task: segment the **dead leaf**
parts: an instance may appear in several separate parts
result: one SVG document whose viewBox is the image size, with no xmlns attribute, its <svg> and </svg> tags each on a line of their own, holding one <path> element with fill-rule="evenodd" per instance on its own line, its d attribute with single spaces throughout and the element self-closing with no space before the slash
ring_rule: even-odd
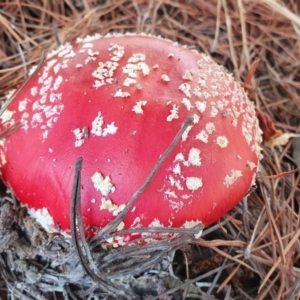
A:
<svg viewBox="0 0 300 300">
<path fill-rule="evenodd" d="M 300 135 L 299 134 L 289 133 L 284 133 L 274 138 L 272 138 L 267 142 L 265 143 L 268 147 L 273 148 L 276 146 L 283 146 L 287 145 L 287 144 L 291 138 L 296 137 L 300 137 Z"/>
<path fill-rule="evenodd" d="M 274 123 L 270 116 L 264 112 L 260 110 L 256 109 L 256 111 L 257 117 L 259 121 L 259 125 L 263 133 L 262 136 L 265 143 L 269 142 L 270 140 L 275 138 L 281 135 L 282 133 L 282 131 L 277 129 L 276 128 Z"/>
<path fill-rule="evenodd" d="M 300 137 L 300 135 L 299 134 L 291 133 L 283 133 L 281 130 L 277 129 L 273 121 L 270 116 L 266 113 L 261 111 L 261 110 L 256 109 L 256 111 L 257 117 L 259 121 L 259 125 L 263 133 L 262 135 L 265 145 L 270 148 L 284 146 L 288 143 L 291 138 L 296 137 Z"/>
</svg>

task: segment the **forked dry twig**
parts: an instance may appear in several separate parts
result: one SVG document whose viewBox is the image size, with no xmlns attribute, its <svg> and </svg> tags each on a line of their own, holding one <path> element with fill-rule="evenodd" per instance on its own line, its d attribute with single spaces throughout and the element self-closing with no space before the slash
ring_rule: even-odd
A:
<svg viewBox="0 0 300 300">
<path fill-rule="evenodd" d="M 72 236 L 76 251 L 82 264 L 83 268 L 90 277 L 105 290 L 113 294 L 122 294 L 130 299 L 135 295 L 126 291 L 122 291 L 111 283 L 107 281 L 107 275 L 112 275 L 105 273 L 100 274 L 99 269 L 94 260 L 89 246 L 85 237 L 85 231 L 83 226 L 81 210 L 81 171 L 83 162 L 83 158 L 80 157 L 76 162 L 70 212 L 71 228 Z M 104 228 L 99 230 L 98 237 L 104 236 L 106 240 L 124 218 L 135 202 L 142 194 L 149 184 L 162 164 L 170 154 L 178 143 L 183 134 L 193 121 L 193 117 L 189 117 L 181 128 L 170 145 L 160 157 L 158 161 L 155 165 L 142 185 L 134 194 L 127 204 L 125 209 L 112 221 Z M 174 238 L 181 241 L 177 247 L 186 243 L 188 238 L 199 231 L 199 228 L 192 230 L 180 230 L 173 228 L 139 228 L 138 232 L 150 232 L 154 229 L 156 233 L 162 231 L 184 234 L 184 239 L 178 237 Z M 159 262 L 157 255 L 153 257 L 151 255 L 150 247 L 144 246 L 139 247 L 139 255 L 135 251 L 135 255 L 130 251 L 131 257 L 137 256 L 137 258 L 141 255 L 145 257 L 145 263 L 139 259 L 139 270 L 146 270 L 152 265 L 153 261 Z M 166 241 L 157 241 L 154 246 L 152 252 L 158 252 L 158 258 L 162 259 L 165 252 L 173 250 L 174 245 L 169 238 L 167 240 L 168 247 L 161 247 Z M 123 269 L 128 272 L 128 262 L 125 261 L 124 266 L 118 264 L 118 274 L 122 274 Z M 135 273 L 133 261 L 130 261 L 131 273 Z M 111 261 L 115 262 L 120 259 L 116 257 Z M 124 234 L 124 232 L 118 232 L 118 236 Z M 119 250 L 116 254 L 121 255 Z M 124 258 L 124 251 L 122 255 Z M 151 263 L 149 266 L 149 259 Z M 102 263 L 100 260 L 98 263 Z"/>
</svg>

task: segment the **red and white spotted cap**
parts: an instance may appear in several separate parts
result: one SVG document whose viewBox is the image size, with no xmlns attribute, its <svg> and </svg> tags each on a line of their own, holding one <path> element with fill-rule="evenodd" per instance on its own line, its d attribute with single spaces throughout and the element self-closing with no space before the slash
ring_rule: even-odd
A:
<svg viewBox="0 0 300 300">
<path fill-rule="evenodd" d="M 240 84 L 220 66 L 209 57 L 161 38 L 143 35 L 105 36 L 97 35 L 78 40 L 74 45 L 67 44 L 50 54 L 38 71 L 1 117 L 2 121 L 7 121 L 2 129 L 20 120 L 24 126 L 2 141 L 0 148 L 2 178 L 36 219 L 50 232 L 58 225 L 63 230 L 68 230 L 70 226 L 69 212 L 75 161 L 81 155 L 84 159 L 82 174 L 82 212 L 85 225 L 103 227 L 120 213 L 134 193 L 144 181 L 156 162 L 169 145 L 188 117 L 193 115 L 194 121 L 185 132 L 172 153 L 163 164 L 146 190 L 137 200 L 118 229 L 158 226 L 188 228 L 200 223 L 207 225 L 217 220 L 231 209 L 246 195 L 253 184 L 259 160 L 261 136 L 254 108 Z M 125 243 L 126 239 L 119 240 L 114 243 Z"/>
</svg>

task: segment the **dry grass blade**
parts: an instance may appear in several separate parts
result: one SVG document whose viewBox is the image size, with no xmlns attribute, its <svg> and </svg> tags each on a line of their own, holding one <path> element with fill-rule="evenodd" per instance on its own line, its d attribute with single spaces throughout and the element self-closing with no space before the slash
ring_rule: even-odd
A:
<svg viewBox="0 0 300 300">
<path fill-rule="evenodd" d="M 18 122 L 10 126 L 2 132 L 0 134 L 0 140 L 8 136 L 13 133 L 17 130 L 19 129 L 23 126 L 21 122 L 22 121 L 18 121 Z"/>
<path fill-rule="evenodd" d="M 21 87 L 19 87 L 18 91 L 11 96 L 3 105 L 0 110 L 0 116 L 2 115 L 5 110 L 6 110 L 9 105 L 22 91 L 26 86 L 32 79 L 34 76 L 39 70 L 44 61 L 45 57 L 44 51 L 43 53 L 42 51 L 40 61 L 38 65 L 37 65 L 35 69 L 29 77 L 22 83 Z"/>
</svg>

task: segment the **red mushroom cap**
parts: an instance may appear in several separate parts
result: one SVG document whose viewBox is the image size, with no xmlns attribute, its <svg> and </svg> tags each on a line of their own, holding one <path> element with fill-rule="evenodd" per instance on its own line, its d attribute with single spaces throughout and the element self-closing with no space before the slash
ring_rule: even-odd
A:
<svg viewBox="0 0 300 300">
<path fill-rule="evenodd" d="M 58 224 L 62 230 L 68 230 L 70 226 L 69 212 L 75 161 L 81 155 L 84 159 L 82 174 L 82 213 L 86 226 L 103 227 L 123 210 L 127 202 L 144 181 L 156 162 L 169 145 L 188 117 L 193 116 L 194 122 L 186 131 L 172 153 L 168 157 L 145 191 L 137 200 L 122 224 L 123 228 L 158 226 L 173 227 L 187 227 L 200 223 L 207 225 L 217 220 L 237 204 L 248 192 L 254 180 L 259 158 L 261 137 L 254 108 L 240 84 L 220 66 L 209 57 L 160 38 L 142 35 L 104 36 L 97 35 L 61 47 L 49 56 L 37 73 L 17 96 L 2 116 L 3 121 L 9 120 L 2 128 L 21 120 L 24 126 L 6 138 L 1 145 L 1 170 L 3 179 L 23 204 L 29 207 L 33 217 L 44 216 L 38 219 L 47 230 Z"/>
</svg>

